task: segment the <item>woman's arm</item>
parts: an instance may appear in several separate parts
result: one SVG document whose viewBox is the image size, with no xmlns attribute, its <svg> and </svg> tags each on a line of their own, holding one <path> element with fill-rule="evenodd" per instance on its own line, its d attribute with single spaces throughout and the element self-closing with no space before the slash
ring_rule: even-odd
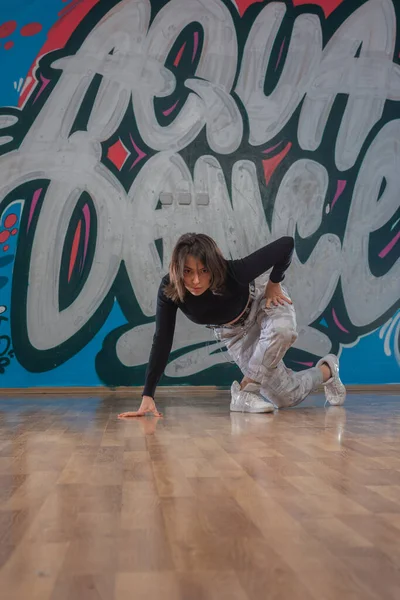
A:
<svg viewBox="0 0 400 600">
<path fill-rule="evenodd" d="M 177 305 L 171 300 L 166 297 L 163 292 L 164 283 L 162 283 L 159 289 L 157 301 L 156 318 L 156 327 L 145 378 L 145 383 L 143 392 L 143 396 L 147 396 L 154 397 L 156 387 L 166 367 L 172 346 L 176 321 Z"/>
<path fill-rule="evenodd" d="M 166 367 L 172 346 L 176 321 L 177 305 L 171 300 L 164 295 L 163 290 L 165 284 L 164 279 L 159 288 L 157 300 L 156 317 L 156 327 L 145 378 L 145 384 L 142 396 L 142 404 L 138 411 L 119 414 L 119 418 L 124 418 L 144 415 L 148 412 L 152 413 L 156 416 L 160 415 L 157 410 L 154 401 L 154 396 L 157 385 Z"/>
<path fill-rule="evenodd" d="M 243 284 L 249 283 L 273 267 L 270 277 L 270 281 L 274 283 L 280 283 L 285 278 L 285 272 L 291 263 L 294 247 L 294 241 L 293 237 L 285 236 L 265 246 L 244 258 L 243 259 L 235 260 L 229 262 L 232 274 L 237 281 Z"/>
</svg>

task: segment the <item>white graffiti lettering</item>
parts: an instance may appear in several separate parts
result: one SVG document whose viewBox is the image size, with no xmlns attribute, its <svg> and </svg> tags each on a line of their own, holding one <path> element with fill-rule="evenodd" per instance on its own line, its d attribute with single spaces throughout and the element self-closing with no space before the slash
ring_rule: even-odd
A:
<svg viewBox="0 0 400 600">
<path fill-rule="evenodd" d="M 315 152 L 320 145 L 337 96 L 344 93 L 347 98 L 335 141 L 334 158 L 337 170 L 346 172 L 355 165 L 367 139 L 382 116 L 386 100 L 400 101 L 400 67 L 392 62 L 396 39 L 394 6 L 390 0 L 368 0 L 344 22 L 323 49 L 321 21 L 315 14 L 300 13 L 294 22 L 282 71 L 272 94 L 264 95 L 265 77 L 276 40 L 288 10 L 284 3 L 270 2 L 258 13 L 249 34 L 240 60 L 234 21 L 223 0 L 170 0 L 150 23 L 151 7 L 149 0 L 122 0 L 92 29 L 75 54 L 54 60 L 52 67 L 61 71 L 60 77 L 19 147 L 0 157 L 0 200 L 23 183 L 43 178 L 50 181 L 41 207 L 31 249 L 27 303 L 27 326 L 30 343 L 38 350 L 50 350 L 72 339 L 97 311 L 114 284 L 122 262 L 141 310 L 146 317 L 154 316 L 157 288 L 178 235 L 190 230 L 207 233 L 214 237 L 227 257 L 240 257 L 283 235 L 298 235 L 304 240 L 319 235 L 305 262 L 296 254 L 288 274 L 288 284 L 296 306 L 300 333 L 295 347 L 315 355 L 327 354 L 331 347 L 331 338 L 311 325 L 323 314 L 340 282 L 348 317 L 355 327 L 370 326 L 395 305 L 399 297 L 400 265 L 398 260 L 383 277 L 374 277 L 369 269 L 368 252 L 369 235 L 389 222 L 398 207 L 400 160 L 400 121 L 394 120 L 381 127 L 363 159 L 354 190 L 343 239 L 330 232 L 318 235 L 328 202 L 329 174 L 326 167 L 309 157 L 291 162 L 276 192 L 270 221 L 267 217 L 257 169 L 266 155 L 254 154 L 253 149 L 277 138 L 301 104 L 297 132 L 300 149 Z M 78 296 L 68 307 L 60 311 L 58 299 L 62 254 L 71 216 L 83 191 L 91 196 L 97 216 L 97 238 L 91 270 Z M 157 117 L 154 100 L 170 96 L 176 88 L 176 77 L 164 64 L 180 33 L 194 22 L 201 26 L 204 38 L 195 74 L 184 81 L 188 94 L 170 124 L 161 126 Z M 130 107 L 141 139 L 154 153 L 141 167 L 128 191 L 103 163 L 101 145 L 117 132 Z M 117 358 L 128 368 L 146 363 L 154 322 L 126 330 L 117 343 Z M 190 352 L 168 364 L 167 373 L 170 377 L 188 376 L 225 360 L 213 344 Z M 210 333 L 179 317 L 173 350 L 210 341 Z M 70 134 L 86 94 L 96 74 L 102 77 L 85 130 Z M 235 95 L 242 101 L 248 120 L 251 152 L 231 162 L 231 173 L 221 167 L 222 159 L 236 152 L 244 140 L 244 123 Z M 209 151 L 196 156 L 193 173 L 179 152 L 194 144 L 204 128 Z M 0 126 L 9 127 L 0 144 L 8 143 L 15 120 L 2 116 Z M 172 201 L 157 208 L 161 194 L 168 194 Z M 163 261 L 156 248 L 156 240 L 163 240 Z M 383 178 L 387 186 L 377 201 Z M 209 199 L 204 203 L 195 200 L 203 196 Z"/>
</svg>

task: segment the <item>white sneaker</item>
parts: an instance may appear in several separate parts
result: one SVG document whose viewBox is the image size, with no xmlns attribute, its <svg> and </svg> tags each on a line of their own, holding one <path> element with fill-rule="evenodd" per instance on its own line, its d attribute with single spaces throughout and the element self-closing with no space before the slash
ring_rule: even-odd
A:
<svg viewBox="0 0 400 600">
<path fill-rule="evenodd" d="M 339 362 L 337 356 L 329 353 L 328 355 L 319 360 L 316 366 L 318 367 L 325 363 L 330 367 L 332 375 L 330 379 L 323 383 L 325 390 L 325 395 L 327 402 L 333 406 L 340 406 L 345 402 L 346 394 L 346 389 L 339 377 Z"/>
<path fill-rule="evenodd" d="M 259 396 L 260 386 L 256 384 L 249 383 L 242 391 L 240 388 L 240 384 L 236 381 L 234 381 L 231 387 L 231 398 L 230 411 L 235 412 L 266 413 L 274 411 L 274 406 L 270 403 L 265 401 Z"/>
</svg>

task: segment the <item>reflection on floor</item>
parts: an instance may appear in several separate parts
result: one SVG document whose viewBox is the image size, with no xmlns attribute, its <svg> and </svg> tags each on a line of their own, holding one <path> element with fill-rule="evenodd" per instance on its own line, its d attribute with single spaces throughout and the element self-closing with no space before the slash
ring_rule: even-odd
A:
<svg viewBox="0 0 400 600">
<path fill-rule="evenodd" d="M 324 407 L 323 397 L 315 396 L 297 408 L 265 415 L 230 414 L 227 394 L 211 396 L 165 397 L 158 402 L 165 418 L 117 421 L 117 413 L 137 407 L 138 398 L 105 397 L 79 398 L 0 398 L 0 587 L 2 600 L 152 600 L 160 597 L 164 600 L 267 600 L 398 600 L 400 596 L 400 402 L 399 396 L 350 395 L 344 408 Z"/>
</svg>

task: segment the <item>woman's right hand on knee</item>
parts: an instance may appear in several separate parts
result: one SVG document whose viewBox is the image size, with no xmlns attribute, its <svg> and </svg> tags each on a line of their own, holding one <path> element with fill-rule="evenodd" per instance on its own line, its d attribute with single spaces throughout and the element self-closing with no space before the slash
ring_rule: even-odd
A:
<svg viewBox="0 0 400 600">
<path fill-rule="evenodd" d="M 120 419 L 145 416 L 147 414 L 151 414 L 157 417 L 161 417 L 162 415 L 157 409 L 153 398 L 149 396 L 143 396 L 142 401 L 140 407 L 138 411 L 134 411 L 122 413 L 117 416 Z"/>
<path fill-rule="evenodd" d="M 273 306 L 284 305 L 285 303 L 292 304 L 291 299 L 286 296 L 283 291 L 281 287 L 280 283 L 273 283 L 270 279 L 266 286 L 264 295 L 266 299 L 266 305 L 265 305 L 267 309 Z"/>
</svg>

